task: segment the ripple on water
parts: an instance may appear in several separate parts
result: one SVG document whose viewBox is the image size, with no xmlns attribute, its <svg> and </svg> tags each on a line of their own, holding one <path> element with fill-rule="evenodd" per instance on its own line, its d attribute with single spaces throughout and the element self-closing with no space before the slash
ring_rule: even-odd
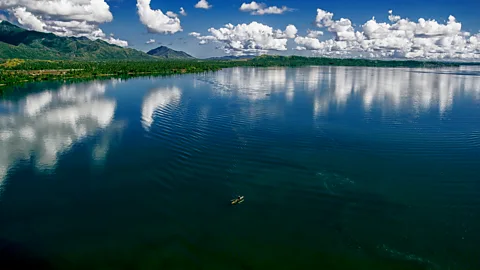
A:
<svg viewBox="0 0 480 270">
<path fill-rule="evenodd" d="M 102 88 L 97 90 L 119 100 L 98 121 L 106 136 L 86 135 L 84 125 L 74 125 L 77 134 L 67 149 L 53 153 L 60 166 L 50 173 L 52 182 L 31 172 L 32 181 L 22 181 L 23 168 L 31 169 L 30 152 L 42 153 L 36 146 L 12 159 L 15 151 L 0 151 L 0 175 L 1 217 L 2 236 L 25 238 L 24 224 L 38 224 L 32 228 L 37 240 L 58 241 L 50 252 L 61 256 L 64 249 L 85 252 L 108 268 L 124 259 L 131 268 L 149 268 L 149 262 L 160 268 L 193 268 L 200 263 L 214 261 L 218 269 L 239 268 L 290 268 L 307 269 L 311 261 L 327 269 L 325 261 L 337 253 L 331 269 L 348 260 L 360 263 L 347 269 L 361 268 L 370 263 L 385 266 L 372 269 L 478 269 L 478 239 L 480 196 L 478 177 L 480 145 L 480 130 L 478 126 L 478 80 L 467 79 L 467 72 L 462 79 L 441 75 L 441 82 L 433 69 L 420 77 L 401 74 L 419 72 L 414 69 L 393 69 L 317 67 L 296 69 L 229 69 L 214 73 L 145 81 L 139 78 L 125 83 L 131 86 L 158 85 L 146 91 L 131 91 L 129 96 Z M 25 145 L 32 139 L 31 130 L 15 126 L 23 119 L 33 118 L 29 126 L 35 126 L 50 111 L 46 101 L 57 98 L 54 90 L 48 90 L 45 95 L 30 96 L 28 104 L 36 97 L 39 102 L 17 118 L 12 107 L 1 111 L 9 117 L 0 118 L 0 141 L 20 140 Z M 85 158 L 84 153 L 104 162 L 94 175 L 80 167 L 85 175 L 73 180 L 67 177 Z M 114 132 L 104 127 L 119 114 L 129 119 L 120 141 L 111 143 Z M 228 201 L 232 195 L 246 195 L 245 204 L 231 208 Z M 57 136 L 66 125 L 49 125 L 48 133 Z M 86 116 L 95 120 L 105 106 L 97 106 Z M 59 233 L 50 220 L 67 220 Z M 64 235 L 86 239 L 82 248 Z M 118 242 L 99 247 L 99 243 L 108 238 L 116 238 Z M 135 112 L 136 100 L 141 100 L 141 118 Z M 28 160 L 22 166 L 13 166 L 14 162 L 24 157 Z M 108 155 L 110 144 L 115 146 L 117 155 Z M 91 143 L 97 145 L 91 154 L 86 146 Z M 290 257 L 296 259 L 285 262 L 277 259 Z M 69 95 L 67 105 L 78 95 Z M 75 260 L 88 266 L 83 257 Z M 122 155 L 124 150 L 137 156 Z M 46 217 L 39 210 L 51 211 Z M 83 108 L 85 96 L 78 105 Z M 6 149 L 14 144 L 4 143 Z"/>
<path fill-rule="evenodd" d="M 413 269 L 419 269 L 438 270 L 443 269 L 439 265 L 427 259 L 408 252 L 401 252 L 390 247 L 384 244 L 377 247 L 380 255 L 395 260 L 407 262 L 410 262 Z"/>
</svg>

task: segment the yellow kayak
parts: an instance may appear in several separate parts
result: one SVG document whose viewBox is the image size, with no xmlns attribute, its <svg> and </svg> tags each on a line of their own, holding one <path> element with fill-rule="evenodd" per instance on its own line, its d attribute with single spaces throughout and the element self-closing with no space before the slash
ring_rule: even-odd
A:
<svg viewBox="0 0 480 270">
<path fill-rule="evenodd" d="M 238 196 L 238 197 L 232 200 L 231 199 L 231 204 L 233 205 L 241 203 L 244 201 L 244 196 Z"/>
</svg>

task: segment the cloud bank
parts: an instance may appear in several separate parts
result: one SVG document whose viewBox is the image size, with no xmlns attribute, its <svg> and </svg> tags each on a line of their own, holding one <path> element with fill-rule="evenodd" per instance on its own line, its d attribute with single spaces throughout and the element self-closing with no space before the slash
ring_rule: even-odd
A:
<svg viewBox="0 0 480 270">
<path fill-rule="evenodd" d="M 150 4 L 151 0 L 137 0 L 137 12 L 140 18 L 141 23 L 146 26 L 148 31 L 151 33 L 168 33 L 173 34 L 177 32 L 182 31 L 180 20 L 176 14 L 170 11 L 168 11 L 164 14 L 160 9 L 154 10 L 151 9 Z"/>
<path fill-rule="evenodd" d="M 246 4 L 248 3 L 243 3 L 239 9 L 241 11 L 246 12 L 250 12 L 250 14 L 255 15 L 276 14 L 282 14 L 286 12 L 291 10 L 291 9 L 285 6 L 279 7 L 275 6 L 267 7 L 266 4 L 262 3 L 258 3 L 254 1 L 250 2 L 252 3 Z"/>
<path fill-rule="evenodd" d="M 287 51 L 287 39 L 295 37 L 298 31 L 294 25 L 288 25 L 284 31 L 279 29 L 275 30 L 271 27 L 254 21 L 249 24 L 240 24 L 236 25 L 228 24 L 223 27 L 218 29 L 212 28 L 208 29 L 211 35 L 203 36 L 195 32 L 190 33 L 190 35 L 200 40 L 200 44 L 205 44 L 211 41 L 220 44 L 219 48 L 223 49 L 228 54 L 238 55 L 266 53 L 271 50 L 276 51 Z"/>
<path fill-rule="evenodd" d="M 211 6 L 207 1 L 208 0 L 201 0 L 193 7 L 201 9 L 208 9 L 212 8 L 212 4 Z"/>
<path fill-rule="evenodd" d="M 29 29 L 41 32 L 50 32 L 60 36 L 84 36 L 93 39 L 100 39 L 115 45 L 124 46 L 128 46 L 128 42 L 108 36 L 99 27 L 100 24 L 113 21 L 113 16 L 109 9 L 109 5 L 103 0 L 92 0 L 88 1 L 84 0 L 0 0 L 0 10 L 5 10 L 23 26 Z"/>
<path fill-rule="evenodd" d="M 480 59 L 480 34 L 473 35 L 461 30 L 462 25 L 453 16 L 449 16 L 448 21 L 442 24 L 432 19 L 427 20 L 420 18 L 417 22 L 395 15 L 389 10 L 389 23 L 378 22 L 373 18 L 360 26 L 360 30 L 355 30 L 349 18 L 342 18 L 338 20 L 333 19 L 334 14 L 318 8 L 315 23 L 319 28 L 324 28 L 333 35 L 332 39 L 320 41 L 312 31 L 305 37 L 296 37 L 297 50 L 311 50 L 314 54 L 376 57 L 393 57 L 439 59 Z"/>
</svg>

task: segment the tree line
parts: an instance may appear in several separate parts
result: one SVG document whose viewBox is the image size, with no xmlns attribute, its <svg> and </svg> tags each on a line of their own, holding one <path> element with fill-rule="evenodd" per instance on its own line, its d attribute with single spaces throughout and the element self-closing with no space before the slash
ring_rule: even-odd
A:
<svg viewBox="0 0 480 270">
<path fill-rule="evenodd" d="M 443 67 L 460 66 L 456 63 L 413 61 L 353 59 L 343 59 L 303 57 L 299 56 L 260 56 L 255 58 L 246 60 L 162 60 L 154 61 L 142 60 L 94 61 L 84 61 L 62 60 L 55 61 L 43 60 L 23 60 L 19 61 L 13 60 L 4 61 L 0 66 L 0 86 L 14 85 L 26 82 L 53 80 L 66 80 L 103 77 L 128 77 L 146 75 L 167 75 L 187 73 L 199 73 L 219 70 L 223 68 L 248 66 L 253 67 L 288 66 L 293 67 L 314 65 L 319 66 L 355 66 L 378 67 L 409 67 L 413 68 L 422 67 Z"/>
</svg>

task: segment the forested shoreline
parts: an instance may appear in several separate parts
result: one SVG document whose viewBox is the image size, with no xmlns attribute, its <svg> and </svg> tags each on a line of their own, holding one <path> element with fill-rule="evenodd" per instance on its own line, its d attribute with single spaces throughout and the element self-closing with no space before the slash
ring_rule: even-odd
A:
<svg viewBox="0 0 480 270">
<path fill-rule="evenodd" d="M 420 68 L 453 67 L 459 67 L 458 63 L 412 61 L 398 60 L 337 59 L 331 58 L 320 58 L 293 56 L 260 56 L 252 59 L 234 60 L 158 60 L 155 61 L 147 60 L 93 61 L 53 60 L 31 60 L 9 59 L 0 61 L 0 89 L 10 86 L 25 83 L 39 81 L 66 80 L 117 77 L 130 77 L 152 75 L 167 75 L 189 73 L 200 73 L 218 70 L 231 67 L 269 67 L 280 66 L 287 67 L 310 66 L 353 66 L 376 67 L 397 67 Z"/>
</svg>

